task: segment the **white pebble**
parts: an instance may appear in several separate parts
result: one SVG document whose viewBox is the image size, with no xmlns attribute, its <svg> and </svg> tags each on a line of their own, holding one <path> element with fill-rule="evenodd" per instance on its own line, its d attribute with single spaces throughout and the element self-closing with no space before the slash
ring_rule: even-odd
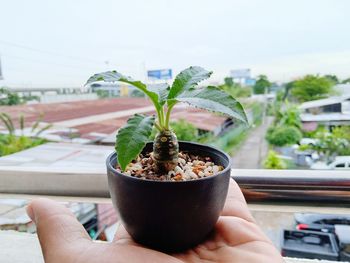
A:
<svg viewBox="0 0 350 263">
<path fill-rule="evenodd" d="M 216 165 L 215 164 L 212 168 L 213 173 L 215 174 L 219 172 L 219 167 Z"/>
</svg>

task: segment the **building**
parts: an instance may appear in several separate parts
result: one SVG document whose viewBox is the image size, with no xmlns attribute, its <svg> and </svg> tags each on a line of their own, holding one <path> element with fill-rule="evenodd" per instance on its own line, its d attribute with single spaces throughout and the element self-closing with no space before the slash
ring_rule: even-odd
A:
<svg viewBox="0 0 350 263">
<path fill-rule="evenodd" d="M 302 110 L 301 119 L 303 123 L 304 129 L 308 130 L 312 130 L 316 129 L 318 125 L 324 125 L 330 128 L 334 126 L 345 125 L 350 125 L 350 95 L 349 93 L 345 95 L 331 97 L 324 99 L 316 100 L 303 103 L 298 107 Z"/>
</svg>

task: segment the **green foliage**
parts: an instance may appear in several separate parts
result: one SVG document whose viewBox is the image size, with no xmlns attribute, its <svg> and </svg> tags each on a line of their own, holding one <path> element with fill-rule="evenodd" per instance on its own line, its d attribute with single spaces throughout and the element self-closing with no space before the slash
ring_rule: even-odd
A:
<svg viewBox="0 0 350 263">
<path fill-rule="evenodd" d="M 210 86 L 197 89 L 192 89 L 184 92 L 175 99 L 181 102 L 185 102 L 191 105 L 197 106 L 199 108 L 205 109 L 216 112 L 224 114 L 231 117 L 239 120 L 245 123 L 248 123 L 244 110 L 241 104 L 230 95 L 220 90 L 216 87 Z"/>
<path fill-rule="evenodd" d="M 348 79 L 345 79 L 340 83 L 345 84 L 350 83 L 350 78 L 346 78 Z"/>
<path fill-rule="evenodd" d="M 96 90 L 96 92 L 97 96 L 101 99 L 108 98 L 109 96 L 109 95 L 108 91 L 104 90 Z"/>
<path fill-rule="evenodd" d="M 177 75 L 168 95 L 168 99 L 173 99 L 177 97 L 182 93 L 194 88 L 194 87 L 198 85 L 199 82 L 208 78 L 211 76 L 212 72 L 207 71 L 204 69 L 200 67 L 191 67 L 189 68 L 184 70 Z"/>
<path fill-rule="evenodd" d="M 266 137 L 267 141 L 272 145 L 277 146 L 283 147 L 281 146 L 291 145 L 297 143 L 301 140 L 302 136 L 302 134 L 298 128 L 290 126 L 278 126 L 280 127 L 273 128 L 269 128 L 267 132 Z"/>
<path fill-rule="evenodd" d="M 24 136 L 17 137 L 13 135 L 6 135 L 0 134 L 0 156 L 3 156 L 15 153 L 29 148 L 37 146 L 46 142 L 46 140 L 44 139 L 36 138 L 32 138 Z"/>
<path fill-rule="evenodd" d="M 245 97 L 250 97 L 252 93 L 251 88 L 249 87 L 242 87 L 240 84 L 234 83 L 232 78 L 228 77 L 226 77 L 224 81 L 225 81 L 225 83 L 224 85 L 220 85 L 219 88 L 231 95 L 231 96 L 240 98 Z"/>
<path fill-rule="evenodd" d="M 271 150 L 270 150 L 266 159 L 263 164 L 265 169 L 285 169 L 286 167 L 286 165 L 284 161 L 279 157 L 278 157 L 277 153 Z"/>
<path fill-rule="evenodd" d="M 320 99 L 324 98 L 330 95 L 333 91 L 332 87 L 333 87 L 334 83 L 327 78 L 313 75 L 308 75 L 303 78 L 294 82 L 292 88 L 291 93 L 298 101 L 302 102 Z"/>
<path fill-rule="evenodd" d="M 176 135 L 178 140 L 189 141 L 198 141 L 199 138 L 198 129 L 192 124 L 183 119 L 181 119 L 175 122 L 171 122 L 171 128 L 174 132 Z"/>
<path fill-rule="evenodd" d="M 38 96 L 25 96 L 21 97 L 15 92 L 11 92 L 10 90 L 3 87 L 4 88 L 0 88 L 0 107 L 1 105 L 6 106 L 10 106 L 22 104 L 27 102 L 28 101 L 35 100 L 39 101 L 40 100 Z"/>
<path fill-rule="evenodd" d="M 339 80 L 337 76 L 335 75 L 328 74 L 323 76 L 326 78 L 334 84 L 334 85 L 339 83 Z"/>
<path fill-rule="evenodd" d="M 267 76 L 263 75 L 259 75 L 257 80 L 254 86 L 253 87 L 254 94 L 264 94 L 267 89 L 272 85 L 270 81 L 268 80 Z"/>
<path fill-rule="evenodd" d="M 233 153 L 238 146 L 242 143 L 247 136 L 248 135 L 246 127 L 243 125 L 239 125 L 239 126 L 234 128 L 227 131 L 218 138 L 212 138 L 212 140 L 208 142 L 211 145 L 221 149 L 229 154 L 233 154 Z"/>
<path fill-rule="evenodd" d="M 337 155 L 350 155 L 350 126 L 341 126 L 333 129 L 331 133 L 323 129 L 319 129 L 314 136 L 317 140 L 317 144 L 311 147 L 319 153 L 319 154 L 324 156 L 328 162 L 333 157 Z"/>
<path fill-rule="evenodd" d="M 134 90 L 132 91 L 130 96 L 133 97 L 144 97 L 144 93 L 139 90 Z"/>
<path fill-rule="evenodd" d="M 19 126 L 21 130 L 21 136 L 17 137 L 15 134 L 15 127 L 14 123 L 12 119 L 8 114 L 4 113 L 0 113 L 0 119 L 6 128 L 8 133 L 9 134 L 0 134 L 0 156 L 2 156 L 10 154 L 30 148 L 41 144 L 46 142 L 46 139 L 37 138 L 42 132 L 48 129 L 53 125 L 49 124 L 41 128 L 39 128 L 40 119 L 34 123 L 30 131 L 35 134 L 31 137 L 23 136 L 23 133 L 25 121 L 23 114 L 19 116 Z"/>
<path fill-rule="evenodd" d="M 299 108 L 295 105 L 290 104 L 287 102 L 284 109 L 280 108 L 276 110 L 274 124 L 278 126 L 288 126 L 295 127 L 299 129 L 300 129 L 302 125 Z"/>
<path fill-rule="evenodd" d="M 126 166 L 137 156 L 140 154 L 146 143 L 151 134 L 152 130 L 155 120 L 154 116 L 147 116 L 136 114 L 128 120 L 126 125 L 118 130 L 117 139 L 116 149 L 118 156 L 118 161 L 122 169 L 125 170 Z"/>
<path fill-rule="evenodd" d="M 153 124 L 161 132 L 170 130 L 170 115 L 173 108 L 178 102 L 184 102 L 197 107 L 224 114 L 230 117 L 238 119 L 247 124 L 247 118 L 241 104 L 230 95 L 216 87 L 211 86 L 207 87 L 198 88 L 198 83 L 203 80 L 209 78 L 212 73 L 200 67 L 191 67 L 184 70 L 177 75 L 171 87 L 166 84 L 148 86 L 139 81 L 136 81 L 115 71 L 110 71 L 96 74 L 89 78 L 86 84 L 98 81 L 103 81 L 112 82 L 119 81 L 133 85 L 148 96 L 154 105 L 157 113 L 157 120 L 147 118 L 143 116 L 133 117 L 126 127 L 119 130 L 117 137 L 117 143 L 116 147 L 118 154 L 118 160 L 123 170 L 131 160 L 135 159 L 141 151 L 150 135 Z M 135 144 L 133 147 L 129 147 L 131 142 Z"/>
<path fill-rule="evenodd" d="M 22 102 L 21 98 L 19 97 L 17 93 L 12 92 L 9 90 L 5 88 L 0 88 L 0 100 L 0 105 L 4 105 L 9 106 L 21 104 Z M 3 95 L 4 97 L 5 98 L 1 98 Z"/>
</svg>

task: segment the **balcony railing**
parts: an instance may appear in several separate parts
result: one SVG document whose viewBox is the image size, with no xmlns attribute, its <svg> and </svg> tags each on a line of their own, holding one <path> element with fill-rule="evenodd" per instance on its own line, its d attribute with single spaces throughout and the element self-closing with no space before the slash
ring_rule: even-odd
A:
<svg viewBox="0 0 350 263">
<path fill-rule="evenodd" d="M 231 176 L 237 181 L 246 197 L 250 209 L 261 226 L 271 227 L 275 224 L 280 227 L 288 227 L 286 220 L 292 222 L 294 212 L 315 212 L 341 214 L 350 214 L 350 171 L 323 171 L 301 170 L 246 170 L 234 169 Z M 35 197 L 44 195 L 57 200 L 75 202 L 110 203 L 105 169 L 101 168 L 47 167 L 40 167 L 2 166 L 0 170 L 0 198 L 20 198 L 31 199 Z M 7 255 L 13 255 L 11 262 L 23 262 L 24 257 L 29 262 L 43 262 L 40 249 L 36 235 L 14 232 L 0 232 L 0 259 Z M 318 262 L 312 260 L 286 259 L 286 262 Z M 13 248 L 21 246 L 21 253 Z M 277 219 L 285 225 L 278 225 Z M 272 216 L 274 221 L 270 222 Z"/>
<path fill-rule="evenodd" d="M 318 170 L 270 170 L 232 169 L 232 176 L 240 186 L 248 202 L 284 201 L 303 202 L 321 202 L 339 206 L 348 206 L 350 202 L 350 171 Z M 52 195 L 55 196 L 69 196 L 84 197 L 105 198 L 109 198 L 106 173 L 104 168 L 46 167 L 38 167 L 4 166 L 0 168 L 0 193 L 5 194 Z"/>
</svg>

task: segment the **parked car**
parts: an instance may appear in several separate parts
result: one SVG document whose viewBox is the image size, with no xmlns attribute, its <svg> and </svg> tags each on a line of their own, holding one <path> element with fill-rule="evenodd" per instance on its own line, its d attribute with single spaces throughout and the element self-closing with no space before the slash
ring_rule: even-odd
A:
<svg viewBox="0 0 350 263">
<path fill-rule="evenodd" d="M 339 170 L 350 170 L 350 156 L 337 156 L 333 161 L 329 163 L 321 162 L 317 162 L 311 165 L 310 169 L 323 170 L 330 170 L 334 169 Z"/>
</svg>

